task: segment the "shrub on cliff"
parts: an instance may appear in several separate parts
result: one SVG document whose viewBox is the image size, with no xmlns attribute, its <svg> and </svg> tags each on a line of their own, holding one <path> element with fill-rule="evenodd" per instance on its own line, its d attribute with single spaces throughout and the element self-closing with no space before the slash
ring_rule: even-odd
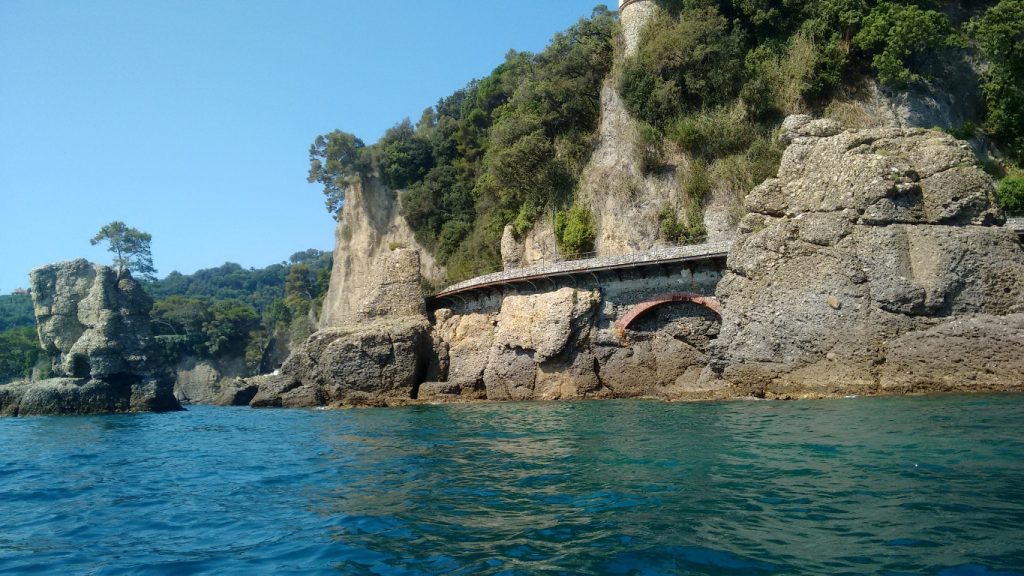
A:
<svg viewBox="0 0 1024 576">
<path fill-rule="evenodd" d="M 596 224 L 590 209 L 580 205 L 573 205 L 568 211 L 557 211 L 555 219 L 555 233 L 559 248 L 563 256 L 569 258 L 582 256 L 593 251 L 596 234 Z"/>
<path fill-rule="evenodd" d="M 853 39 L 853 44 L 870 56 L 872 69 L 877 73 L 879 81 L 889 86 L 903 87 L 923 79 L 921 75 L 911 69 L 914 61 L 952 44 L 952 29 L 948 17 L 936 11 L 923 9 L 913 4 L 906 5 L 895 2 L 881 2 L 864 17 L 861 29 Z"/>
<path fill-rule="evenodd" d="M 1012 176 L 1004 179 L 998 184 L 997 193 L 1001 205 L 1007 215 L 1019 217 L 1024 217 L 1024 176 Z"/>
<path fill-rule="evenodd" d="M 685 111 L 717 106 L 730 102 L 739 91 L 743 65 L 743 39 L 738 29 L 732 28 L 727 20 L 713 7 L 684 9 L 677 19 L 661 16 L 649 25 L 644 34 L 644 39 L 636 55 L 625 62 L 621 73 L 620 90 L 628 108 L 633 116 L 663 130 L 667 128 L 670 122 Z"/>
</svg>

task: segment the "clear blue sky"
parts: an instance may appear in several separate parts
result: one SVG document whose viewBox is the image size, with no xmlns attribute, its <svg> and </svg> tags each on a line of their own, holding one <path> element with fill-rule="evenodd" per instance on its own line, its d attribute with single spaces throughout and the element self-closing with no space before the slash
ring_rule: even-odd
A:
<svg viewBox="0 0 1024 576">
<path fill-rule="evenodd" d="M 334 222 L 324 209 L 319 187 L 305 183 L 309 145 L 315 136 L 340 127 L 371 143 L 406 115 L 416 121 L 423 109 L 499 65 L 508 49 L 540 51 L 552 35 L 588 15 L 599 0 L 223 0 L 0 0 L 0 295 L 26 285 L 30 269 L 49 262 L 79 257 L 107 263 L 109 255 L 88 241 L 101 226 L 116 219 L 153 234 L 153 257 L 161 277 L 174 270 L 188 273 L 229 261 L 260 268 L 306 248 L 332 249 Z"/>
</svg>

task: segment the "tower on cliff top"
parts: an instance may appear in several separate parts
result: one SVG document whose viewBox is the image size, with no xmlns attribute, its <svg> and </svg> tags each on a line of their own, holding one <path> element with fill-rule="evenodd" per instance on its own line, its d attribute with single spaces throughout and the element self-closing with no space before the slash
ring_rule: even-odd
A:
<svg viewBox="0 0 1024 576">
<path fill-rule="evenodd" d="M 640 37 L 644 27 L 656 14 L 658 10 L 657 4 L 652 0 L 619 0 L 619 16 L 625 40 L 625 55 L 628 57 L 634 54 L 639 45 Z"/>
</svg>

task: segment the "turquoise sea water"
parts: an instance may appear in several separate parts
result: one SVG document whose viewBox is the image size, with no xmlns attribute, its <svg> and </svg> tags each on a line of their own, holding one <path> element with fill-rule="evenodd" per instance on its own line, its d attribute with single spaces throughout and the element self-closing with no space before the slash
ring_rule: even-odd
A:
<svg viewBox="0 0 1024 576">
<path fill-rule="evenodd" d="M 120 574 L 313 574 L 931 574 L 949 576 L 1024 575 L 1024 395 L 789 402 L 686 404 L 628 401 L 447 406 L 326 412 L 197 407 L 178 414 L 0 420 L 0 572 Z"/>
</svg>

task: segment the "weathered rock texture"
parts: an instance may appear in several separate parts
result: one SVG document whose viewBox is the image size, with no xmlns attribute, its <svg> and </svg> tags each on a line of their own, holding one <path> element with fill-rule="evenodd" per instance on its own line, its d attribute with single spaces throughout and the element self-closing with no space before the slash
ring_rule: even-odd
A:
<svg viewBox="0 0 1024 576">
<path fill-rule="evenodd" d="M 416 249 L 423 257 L 423 274 L 432 281 L 442 277 L 442 273 L 427 251 L 419 248 L 413 232 L 400 213 L 398 193 L 389 189 L 374 178 L 365 178 L 348 189 L 336 232 L 336 240 L 330 286 L 321 312 L 320 327 L 327 328 L 347 325 L 351 320 L 360 318 L 372 297 L 372 291 L 380 290 L 379 277 L 390 264 L 386 262 L 395 248 Z"/>
<path fill-rule="evenodd" d="M 233 386 L 235 381 L 248 373 L 244 359 L 238 358 L 224 361 L 201 360 L 194 358 L 185 358 L 175 369 L 174 395 L 180 402 L 191 404 L 215 404 L 236 405 Z M 250 398 L 243 403 L 248 404 Z M 231 401 L 226 403 L 225 398 Z"/>
<path fill-rule="evenodd" d="M 600 256 L 618 255 L 648 250 L 664 243 L 660 236 L 659 212 L 668 207 L 681 213 L 687 202 L 678 175 L 689 170 L 691 160 L 668 144 L 661 167 L 644 167 L 637 150 L 640 139 L 636 120 L 631 117 L 612 80 L 601 88 L 601 117 L 597 135 L 597 145 L 582 175 L 576 201 L 590 209 L 596 221 L 595 251 Z M 503 238 L 502 247 L 503 262 L 506 268 L 525 266 L 554 261 L 559 257 L 550 216 L 543 216 L 520 241 L 511 236 L 511 231 Z M 735 227 L 735 195 L 726 190 L 716 190 L 705 199 L 704 222 L 710 243 L 731 240 Z M 639 5 L 654 4 L 648 1 Z"/>
<path fill-rule="evenodd" d="M 675 304 L 654 312 L 623 333 L 614 324 L 630 306 L 614 304 L 614 296 L 595 289 L 564 288 L 546 293 L 506 296 L 493 308 L 455 314 L 445 308 L 436 314 L 437 336 L 447 354 L 447 382 L 421 385 L 419 399 L 427 401 L 448 401 L 472 399 L 503 400 L 559 400 L 593 398 L 636 397 L 678 398 L 693 394 L 701 371 L 708 360 L 706 353 L 720 326 L 716 314 L 693 304 Z M 682 283 L 679 279 L 647 279 L 636 283 L 650 285 L 657 282 Z"/>
<path fill-rule="evenodd" d="M 315 333 L 284 362 L 279 374 L 244 380 L 244 384 L 258 385 L 258 391 L 250 404 L 255 407 L 309 407 L 313 406 L 384 405 L 407 402 L 416 397 L 418 384 L 427 379 L 429 369 L 437 364 L 430 324 L 426 317 L 420 283 L 420 264 L 418 252 L 406 247 L 380 253 L 362 291 L 363 301 L 348 303 L 346 315 L 333 317 L 334 324 Z M 332 276 L 332 291 L 336 279 Z"/>
<path fill-rule="evenodd" d="M 749 213 L 741 223 L 718 294 L 723 303 L 723 326 L 712 364 L 701 378 L 701 386 L 727 396 L 806 397 L 941 390 L 1024 390 L 1024 250 L 1014 233 L 994 226 L 1003 220 L 993 201 L 993 181 L 976 167 L 976 159 L 967 145 L 937 131 L 918 129 L 879 129 L 843 131 L 834 122 L 793 116 L 785 121 L 783 137 L 789 143 L 777 178 L 762 183 L 747 198 Z"/>
<path fill-rule="evenodd" d="M 149 320 L 150 298 L 128 273 L 119 274 L 110 268 L 80 259 L 41 267 L 31 273 L 32 294 L 41 345 L 52 358 L 54 379 L 28 383 L 18 383 L 0 388 L 0 413 L 7 415 L 78 414 L 110 412 L 163 411 L 181 409 L 172 392 L 173 383 L 166 370 L 155 359 Z"/>
</svg>

